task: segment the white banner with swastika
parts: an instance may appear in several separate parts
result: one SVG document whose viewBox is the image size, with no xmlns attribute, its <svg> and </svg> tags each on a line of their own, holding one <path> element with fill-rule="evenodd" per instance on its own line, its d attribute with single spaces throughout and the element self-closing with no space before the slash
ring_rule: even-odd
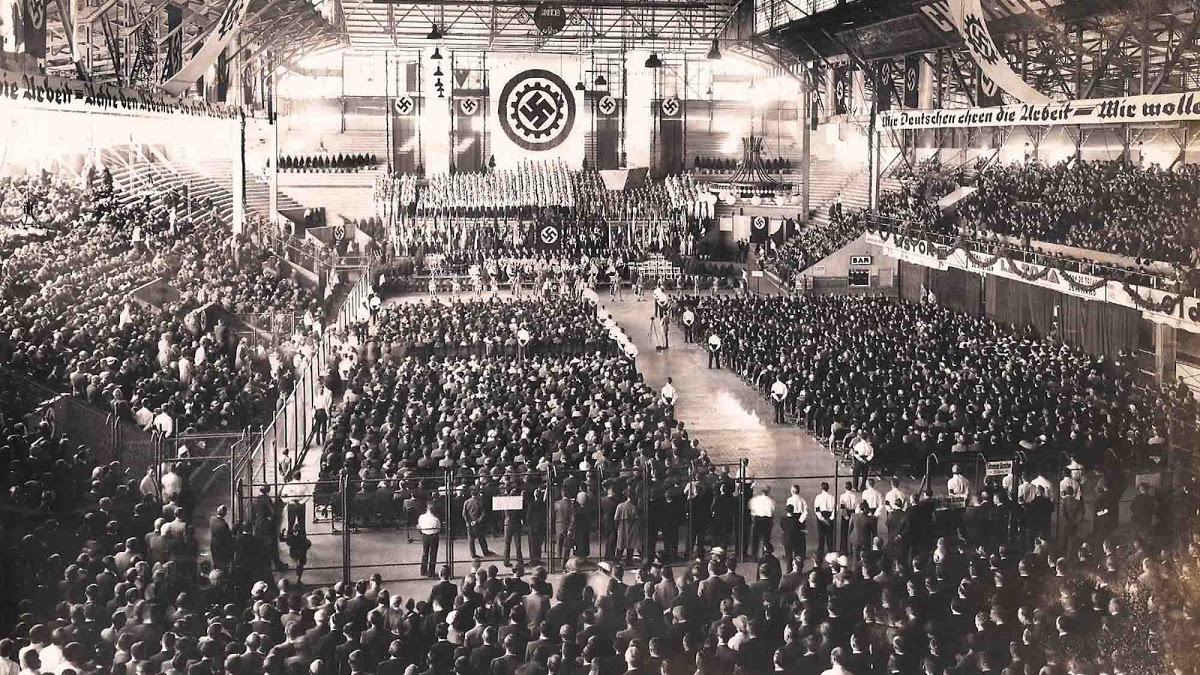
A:
<svg viewBox="0 0 1200 675">
<path fill-rule="evenodd" d="M 580 92 L 573 89 L 583 62 L 577 57 L 544 56 L 521 54 L 489 62 L 492 95 L 489 102 L 494 119 L 496 132 L 490 135 L 498 168 L 511 169 L 529 161 L 539 162 L 562 159 L 570 168 L 581 168 L 586 152 L 585 143 L 589 111 Z"/>
</svg>

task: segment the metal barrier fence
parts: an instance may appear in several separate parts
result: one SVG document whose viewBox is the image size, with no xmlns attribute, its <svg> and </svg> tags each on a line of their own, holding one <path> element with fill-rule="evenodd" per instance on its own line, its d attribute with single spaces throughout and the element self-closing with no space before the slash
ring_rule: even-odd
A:
<svg viewBox="0 0 1200 675">
<path fill-rule="evenodd" d="M 835 512 L 824 535 L 812 505 L 824 482 L 836 496 L 840 475 L 750 477 L 744 462 L 726 465 L 677 467 L 666 479 L 661 468 L 529 471 L 482 479 L 448 471 L 431 471 L 390 479 L 365 480 L 345 475 L 335 479 L 291 483 L 280 493 L 272 481 L 238 485 L 238 512 L 249 515 L 263 498 L 274 503 L 285 533 L 298 528 L 315 541 L 305 569 L 325 581 L 337 579 L 348 581 L 378 573 L 390 580 L 414 579 L 430 575 L 445 564 L 458 576 L 478 557 L 485 563 L 544 565 L 552 573 L 589 568 L 601 563 L 638 566 L 654 558 L 671 564 L 704 557 L 716 546 L 742 562 L 764 556 L 764 537 L 773 544 L 776 557 L 812 555 L 820 545 L 832 552 L 845 539 L 843 514 Z M 808 506 L 808 519 L 799 528 L 804 534 L 783 527 L 787 498 L 793 485 Z M 776 503 L 774 521 L 769 528 L 750 517 L 750 498 L 767 487 Z M 439 522 L 435 531 L 423 533 L 417 525 L 428 508 Z"/>
<path fill-rule="evenodd" d="M 331 326 L 327 328 L 311 359 L 300 369 L 292 391 L 284 398 L 271 422 L 259 431 L 259 440 L 246 452 L 231 454 L 230 467 L 231 492 L 237 494 L 241 492 L 239 485 L 269 485 L 277 489 L 288 477 L 280 474 L 280 467 L 290 468 L 301 466 L 312 431 L 312 406 L 321 385 L 321 379 L 332 361 L 337 358 L 330 333 L 344 335 L 358 322 L 366 317 L 369 310 L 366 302 L 372 291 L 372 270 L 368 267 L 360 270 L 360 275 L 346 296 Z"/>
</svg>

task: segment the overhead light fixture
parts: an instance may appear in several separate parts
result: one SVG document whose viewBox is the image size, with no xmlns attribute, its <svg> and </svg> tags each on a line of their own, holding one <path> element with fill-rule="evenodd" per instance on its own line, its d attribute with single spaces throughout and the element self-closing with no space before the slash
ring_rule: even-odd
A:
<svg viewBox="0 0 1200 675">
<path fill-rule="evenodd" d="M 426 37 L 426 39 L 431 40 L 440 40 L 444 38 L 444 35 L 436 23 L 433 23 L 431 29 L 429 33 Z"/>
<path fill-rule="evenodd" d="M 608 82 L 602 73 L 595 78 L 595 86 L 607 86 Z"/>
<path fill-rule="evenodd" d="M 579 80 L 575 86 L 575 91 L 585 92 L 586 88 L 583 82 Z"/>
<path fill-rule="evenodd" d="M 442 55 L 440 53 L 440 49 L 436 46 L 433 53 L 430 57 L 431 60 L 437 60 L 439 61 L 443 59 Z"/>
<path fill-rule="evenodd" d="M 720 60 L 722 56 L 719 47 L 719 40 L 715 37 L 711 42 L 711 46 L 706 59 L 713 60 Z"/>
<path fill-rule="evenodd" d="M 444 76 L 444 74 L 439 64 L 433 74 L 436 77 L 440 77 Z"/>
<path fill-rule="evenodd" d="M 644 67 L 654 69 L 661 68 L 663 64 L 656 52 L 651 54 L 645 62 Z"/>
<path fill-rule="evenodd" d="M 713 94 L 713 88 L 710 84 L 705 94 L 711 97 Z"/>
</svg>

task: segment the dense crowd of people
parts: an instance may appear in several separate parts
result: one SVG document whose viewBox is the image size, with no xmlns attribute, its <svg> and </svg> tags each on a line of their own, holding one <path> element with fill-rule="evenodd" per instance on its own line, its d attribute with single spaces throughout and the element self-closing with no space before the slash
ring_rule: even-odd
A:
<svg viewBox="0 0 1200 675">
<path fill-rule="evenodd" d="M 1167 443 L 1172 434 L 1183 434 L 1174 440 L 1184 444 L 1196 441 L 1197 401 L 1185 385 L 1154 387 L 1143 382 L 1132 354 L 1113 360 L 1089 356 L 1061 343 L 927 303 L 914 304 L 869 297 L 709 297 L 691 300 L 698 337 L 720 336 L 720 359 L 760 391 L 768 392 L 778 378 L 787 386 L 783 408 L 832 444 L 843 446 L 868 438 L 875 463 L 920 465 L 930 453 L 948 459 L 959 453 L 981 452 L 990 457 L 1006 456 L 1023 449 L 1032 462 L 1056 461 L 1062 451 L 1089 465 L 1098 468 L 1111 450 L 1123 459 L 1145 456 L 1150 445 Z"/>
<path fill-rule="evenodd" d="M 865 217 L 862 212 L 838 209 L 832 213 L 827 221 L 814 221 L 801 225 L 795 234 L 781 245 L 762 246 L 758 259 L 761 266 L 775 274 L 787 288 L 792 288 L 797 277 L 802 274 L 811 266 L 850 243 L 864 231 Z"/>
<path fill-rule="evenodd" d="M 220 310 L 256 323 L 278 311 L 307 316 L 305 327 L 320 324 L 323 306 L 267 251 L 249 238 L 231 237 L 228 228 L 209 211 L 195 209 L 187 216 L 147 197 L 125 203 L 104 185 L 81 185 L 50 175 L 33 178 L 10 179 L 24 190 L 42 191 L 61 215 L 35 235 L 3 236 L 0 287 L 0 359 L 11 369 L 68 390 L 94 404 L 149 427 L 145 418 L 164 413 L 179 421 L 174 429 L 234 430 L 273 411 L 276 397 L 286 393 L 291 375 L 284 362 L 296 351 L 311 347 L 311 336 L 286 345 L 287 353 L 235 334 L 233 327 L 213 318 Z M 140 299 L 132 293 L 147 283 L 170 278 L 169 289 L 148 289 Z"/>
<path fill-rule="evenodd" d="M 1200 242 L 1190 220 L 1200 198 L 1200 173 L 1190 164 L 1166 172 L 1156 165 L 1146 168 L 1114 162 L 1061 162 L 1052 166 L 1036 162 L 989 165 L 973 178 L 977 190 L 952 211 L 940 211 L 935 202 L 961 184 L 970 182 L 961 171 L 950 171 L 931 161 L 924 162 L 902 176 L 902 191 L 882 194 L 880 213 L 907 226 L 952 236 L 966 235 L 982 243 L 985 249 L 1000 236 L 1012 237 L 1015 245 L 1029 251 L 1041 251 L 1039 243 L 1060 244 L 1133 258 L 1130 264 L 1108 261 L 1105 268 L 1081 268 L 1097 275 L 1149 286 L 1151 276 L 1168 280 L 1163 287 L 1186 291 L 1197 287 L 1197 269 L 1200 265 Z M 1052 265 L 1083 263 L 1080 256 L 1056 254 L 1061 261 L 1045 260 Z"/>
<path fill-rule="evenodd" d="M 343 153 L 333 154 L 323 154 L 294 156 L 288 155 L 279 157 L 279 170 L 284 171 L 307 172 L 353 172 L 372 167 L 378 163 L 375 154 L 360 153 L 348 154 Z"/>
<path fill-rule="evenodd" d="M 577 674 L 834 675 L 989 673 L 1066 675 L 1187 673 L 1194 665 L 1197 620 L 1192 595 L 1200 550 L 1189 528 L 1139 532 L 1130 543 L 1101 528 L 1072 545 L 985 533 L 966 527 L 942 535 L 929 525 L 939 507 L 928 495 L 906 496 L 898 547 L 854 538 L 871 516 L 865 496 L 854 509 L 847 552 L 777 558 L 769 528 L 752 564 L 720 540 L 716 526 L 694 557 L 671 557 L 668 550 L 633 556 L 636 517 L 667 521 L 676 495 L 665 489 L 660 505 L 643 504 L 641 495 L 621 492 L 621 466 L 662 473 L 653 483 L 669 485 L 687 438 L 634 375 L 631 362 L 602 356 L 566 358 L 539 354 L 522 361 L 362 362 L 351 380 L 370 388 L 345 402 L 334 423 L 322 463 L 354 477 L 355 501 L 396 485 L 423 513 L 417 527 L 439 530 L 437 505 L 446 501 L 416 475 L 437 464 L 455 473 L 454 508 L 483 556 L 490 553 L 483 495 L 524 494 L 528 503 L 561 502 L 567 528 L 536 531 L 540 518 L 505 511 L 502 525 L 507 548 L 528 533 L 531 563 L 595 552 L 616 561 L 605 573 L 570 573 L 553 582 L 543 567 L 513 566 L 511 574 L 477 561 L 461 576 L 429 559 L 422 563 L 432 587 L 402 598 L 377 575 L 351 583 L 310 586 L 290 582 L 278 551 L 282 513 L 270 494 L 260 494 L 237 523 L 222 507 L 212 517 L 205 556 L 188 507 L 192 488 L 166 477 L 159 484 L 124 473 L 119 464 L 95 467 L 48 428 L 6 427 L 8 447 L 80 513 L 61 523 L 50 520 L 19 539 L 3 528 L 6 637 L 0 641 L 0 666 L 9 672 L 82 675 L 429 674 L 481 675 Z M 562 481 L 562 496 L 547 493 L 547 468 L 578 461 L 599 466 L 605 482 Z M 595 511 L 615 502 L 613 529 L 588 530 Z M 722 497 L 735 490 L 731 477 L 713 472 L 708 480 Z M 776 507 L 770 494 L 756 489 L 750 513 Z M 789 515 L 807 499 L 794 492 L 784 508 Z M 387 513 L 381 506 L 362 510 L 365 518 Z M 817 495 L 813 509 L 836 508 Z"/>
</svg>

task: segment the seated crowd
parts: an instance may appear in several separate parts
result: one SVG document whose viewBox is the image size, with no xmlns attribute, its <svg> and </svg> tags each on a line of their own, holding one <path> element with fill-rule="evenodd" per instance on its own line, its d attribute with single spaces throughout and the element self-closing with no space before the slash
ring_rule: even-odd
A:
<svg viewBox="0 0 1200 675">
<path fill-rule="evenodd" d="M 780 246 L 771 245 L 761 248 L 759 260 L 761 265 L 772 272 L 789 288 L 793 287 L 798 276 L 802 274 L 811 266 L 847 245 L 862 233 L 865 225 L 865 219 L 862 212 L 839 209 L 833 210 L 827 223 L 813 221 L 799 226 L 797 232 Z"/>
<path fill-rule="evenodd" d="M 1189 671 L 1198 626 L 1193 595 L 1200 546 L 1187 538 L 1176 548 L 1145 532 L 1128 544 L 1099 528 L 1075 547 L 1022 536 L 1020 518 L 982 538 L 972 527 L 941 536 L 926 525 L 936 506 L 926 493 L 912 501 L 893 547 L 875 539 L 821 556 L 776 559 L 769 528 L 756 565 L 748 566 L 716 534 L 695 557 L 672 561 L 668 539 L 659 553 L 644 552 L 628 574 L 620 561 L 606 574 L 571 573 L 552 583 L 543 567 L 527 578 L 519 561 L 511 576 L 477 562 L 457 580 L 448 566 L 422 570 L 439 581 L 404 598 L 386 587 L 380 574 L 349 584 L 305 586 L 274 576 L 270 563 L 278 558 L 278 513 L 267 494 L 255 499 L 247 522 L 229 524 L 223 506 L 211 520 L 209 554 L 202 557 L 187 505 L 194 497 L 186 484 L 168 493 L 123 472 L 118 464 L 91 469 L 86 459 L 57 459 L 54 468 L 78 510 L 67 524 L 48 521 L 33 535 L 14 540 L 3 529 L 5 587 L 0 669 L 38 675 L 257 675 L 518 675 L 768 675 L 947 675 L 1150 675 Z M 456 506 L 502 490 L 544 500 L 548 466 L 647 466 L 666 485 L 686 456 L 686 436 L 637 380 L 628 361 L 536 355 L 525 361 L 449 361 L 432 374 L 413 361 L 356 365 L 354 381 L 371 384 L 369 391 L 344 403 L 322 461 L 355 478 L 355 490 L 387 490 L 391 482 L 428 503 L 444 502 L 420 477 L 423 459 L 454 471 Z M 665 519 L 673 496 L 667 489 L 657 510 L 634 494 L 619 495 L 621 471 L 603 468 L 604 486 L 576 480 L 572 523 L 588 523 L 604 499 L 621 501 L 614 513 Z M 28 460 L 47 461 L 71 451 L 50 430 L 9 427 L 6 443 Z M 555 534 L 548 557 L 592 551 L 587 528 Z M 631 544 L 618 525 L 608 559 L 622 560 Z M 855 534 L 871 517 L 859 506 L 849 529 Z M 731 479 L 725 474 L 709 481 L 728 496 Z M 546 536 L 529 520 L 531 544 Z M 506 533 L 514 526 L 514 512 L 505 512 Z M 428 412 L 440 400 L 444 418 Z"/>
<path fill-rule="evenodd" d="M 1133 258 L 1133 263 L 1105 262 L 1110 269 L 1088 268 L 1098 275 L 1148 285 L 1148 274 L 1167 277 L 1188 288 L 1194 288 L 1200 280 L 1193 278 L 1200 263 L 1200 237 L 1192 226 L 1192 215 L 1200 204 L 1200 171 L 1188 163 L 1168 172 L 1155 165 L 1148 168 L 1125 166 L 1118 162 L 1063 162 L 1051 165 L 1035 162 L 989 165 L 974 179 L 978 190 L 963 200 L 956 214 L 942 213 L 935 202 L 965 180 L 961 174 L 943 172 L 935 163 L 929 163 L 903 177 L 905 189 L 882 200 L 880 214 L 901 220 L 905 225 L 950 235 L 966 234 L 989 242 L 1000 236 L 1012 237 L 1014 245 L 1033 251 L 1040 251 L 1039 243 L 1060 244 Z M 1081 256 L 1054 254 L 1070 263 L 1084 262 Z"/>
<path fill-rule="evenodd" d="M 0 361 L 15 371 L 65 388 L 95 404 L 140 423 L 162 412 L 179 421 L 172 429 L 236 429 L 273 412 L 277 395 L 286 395 L 290 374 L 282 365 L 311 338 L 269 352 L 211 317 L 220 309 L 253 322 L 279 311 L 308 314 L 310 325 L 319 323 L 322 307 L 267 251 L 250 240 L 230 236 L 227 228 L 209 212 L 199 210 L 182 216 L 147 198 L 127 203 L 105 188 L 84 189 L 55 176 L 33 179 L 65 207 L 43 235 L 0 240 L 3 257 L 0 281 Z M 168 278 L 170 289 L 149 289 L 138 299 L 134 289 Z"/>
<path fill-rule="evenodd" d="M 929 303 L 914 304 L 869 297 L 708 297 L 689 301 L 695 312 L 695 332 L 700 341 L 715 333 L 721 338 L 720 359 L 757 388 L 767 392 L 778 378 L 788 386 L 785 409 L 832 443 L 842 443 L 845 437 L 870 439 L 876 463 L 922 465 L 926 456 L 973 452 L 1005 456 L 1021 447 L 1033 461 L 1052 460 L 1064 451 L 1097 468 L 1111 449 L 1121 459 L 1144 456 L 1149 445 L 1167 443 L 1171 434 L 1181 433 L 1180 443 L 1195 441 L 1197 401 L 1185 385 L 1157 388 L 1144 383 L 1130 354 L 1115 360 L 1088 356 L 1069 346 Z"/>
<path fill-rule="evenodd" d="M 302 156 L 280 156 L 279 161 L 279 170 L 284 171 L 311 172 L 335 172 L 354 171 L 375 166 L 377 162 L 376 156 L 372 153 L 344 154 L 340 153 L 335 155 L 327 154 L 322 154 Z"/>
</svg>

